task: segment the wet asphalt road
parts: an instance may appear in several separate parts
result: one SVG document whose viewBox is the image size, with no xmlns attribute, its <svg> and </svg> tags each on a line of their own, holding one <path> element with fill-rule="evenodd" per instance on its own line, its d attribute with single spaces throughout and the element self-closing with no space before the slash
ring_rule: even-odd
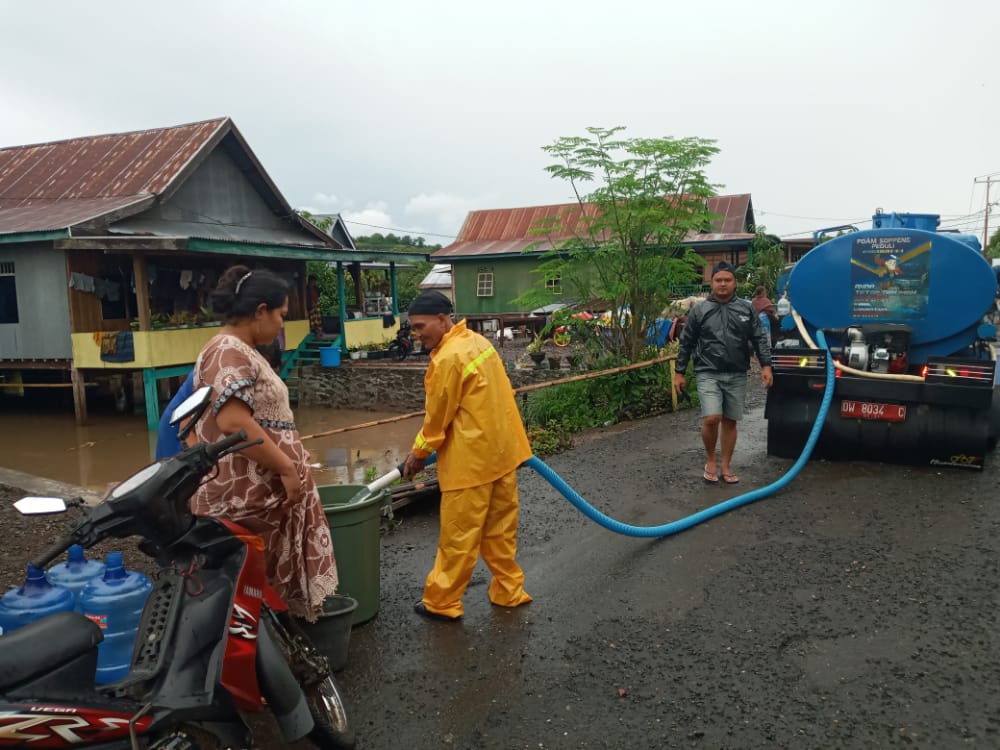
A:
<svg viewBox="0 0 1000 750">
<path fill-rule="evenodd" d="M 348 665 L 339 675 L 364 750 L 443 748 L 1000 748 L 1000 637 L 998 633 L 1000 550 L 999 460 L 993 455 L 984 473 L 854 463 L 811 462 L 787 489 L 674 537 L 647 541 L 606 532 L 575 509 L 530 469 L 520 471 L 522 499 L 520 555 L 534 603 L 510 612 L 488 604 L 488 571 L 480 564 L 465 598 L 466 616 L 458 623 L 427 622 L 411 612 L 433 559 L 437 530 L 436 508 L 426 505 L 397 514 L 398 526 L 382 538 L 381 610 L 375 619 L 353 630 Z M 742 480 L 736 487 L 704 486 L 697 414 L 691 411 L 608 428 L 580 440 L 574 449 L 547 462 L 578 491 L 613 518 L 640 525 L 658 525 L 779 479 L 793 462 L 765 456 L 762 394 L 757 392 L 742 427 L 734 465 Z"/>
<path fill-rule="evenodd" d="M 398 512 L 394 529 L 382 537 L 381 604 L 377 618 L 353 630 L 348 666 L 339 674 L 362 750 L 457 748 L 492 750 L 587 748 L 1000 748 L 1000 589 L 1000 457 L 992 455 L 983 473 L 858 463 L 810 462 L 789 488 L 673 537 L 653 540 L 627 538 L 605 530 L 583 516 L 531 470 L 522 470 L 521 560 L 535 602 L 513 611 L 492 607 L 486 596 L 488 573 L 480 564 L 465 598 L 467 615 L 458 623 L 428 622 L 411 612 L 433 559 L 437 535 L 436 507 L 428 501 Z M 735 488 L 704 486 L 697 413 L 691 410 L 596 431 L 579 440 L 574 449 L 547 461 L 560 475 L 604 512 L 627 523 L 658 525 L 779 479 L 793 462 L 765 456 L 762 392 L 756 390 L 741 430 L 734 466 L 743 481 Z M 0 561 L 7 586 L 20 582 L 24 561 L 66 521 L 41 516 L 28 521 L 3 507 Z M 281 748 L 274 732 L 261 731 L 259 748 Z M 0 492 L 4 502 L 20 495 L 10 488 Z"/>
</svg>

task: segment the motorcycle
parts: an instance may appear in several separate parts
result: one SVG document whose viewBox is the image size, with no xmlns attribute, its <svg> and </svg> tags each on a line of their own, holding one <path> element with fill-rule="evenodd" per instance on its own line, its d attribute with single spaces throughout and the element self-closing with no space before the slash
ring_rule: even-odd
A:
<svg viewBox="0 0 1000 750">
<path fill-rule="evenodd" d="M 141 537 L 139 548 L 162 566 L 141 616 L 129 674 L 118 682 L 96 685 L 97 646 L 103 638 L 99 626 L 78 612 L 56 613 L 0 637 L 0 747 L 196 750 L 251 747 L 253 739 L 248 715 L 270 710 L 286 742 L 307 738 L 319 748 L 352 749 L 355 739 L 329 665 L 266 581 L 262 540 L 231 521 L 193 516 L 187 501 L 221 458 L 256 444 L 242 431 L 212 443 L 199 443 L 170 458 L 151 464 L 113 488 L 99 505 L 85 509 L 66 535 L 31 562 L 41 569 L 75 543 L 87 548 L 107 538 Z M 170 423 L 187 423 L 180 429 L 182 441 L 210 403 L 211 389 L 203 386 L 176 408 Z M 68 504 L 60 498 L 23 498 L 14 505 L 23 513 L 63 512 Z M 78 498 L 68 505 L 84 505 Z"/>
<path fill-rule="evenodd" d="M 411 330 L 408 322 L 402 324 L 398 330 L 395 339 L 388 345 L 387 350 L 395 353 L 395 359 L 402 362 L 412 352 L 414 345 L 411 336 Z"/>
</svg>

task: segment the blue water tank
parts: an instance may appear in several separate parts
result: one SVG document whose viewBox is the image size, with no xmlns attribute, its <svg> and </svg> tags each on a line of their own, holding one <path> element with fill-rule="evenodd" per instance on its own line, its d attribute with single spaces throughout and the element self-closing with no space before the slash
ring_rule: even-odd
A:
<svg viewBox="0 0 1000 750">
<path fill-rule="evenodd" d="M 98 647 L 97 683 L 106 684 L 124 678 L 129 671 L 134 643 L 142 611 L 152 586 L 151 582 L 142 572 L 125 570 L 121 552 L 108 552 L 106 559 L 106 565 L 103 575 L 88 582 L 80 594 L 80 611 L 100 627 L 105 638 Z"/>
<path fill-rule="evenodd" d="M 890 213 L 875 213 L 872 218 L 872 229 L 883 229 L 904 228 L 915 229 L 933 232 L 937 230 L 940 222 L 940 214 L 907 213 L 892 212 Z"/>
<path fill-rule="evenodd" d="M 976 331 L 984 315 L 994 307 L 998 283 L 987 260 L 977 248 L 964 241 L 962 235 L 911 228 L 915 216 L 918 223 L 936 215 L 900 214 L 876 214 L 883 227 L 836 237 L 815 247 L 795 265 L 788 280 L 789 298 L 810 332 L 828 328 L 827 341 L 836 347 L 841 343 L 835 330 L 867 323 L 908 325 L 911 329 L 909 365 L 921 365 L 934 356 L 954 356 L 976 341 Z M 908 225 L 899 226 L 900 216 Z"/>
<path fill-rule="evenodd" d="M 0 598 L 0 635 L 4 634 L 54 613 L 73 610 L 75 603 L 75 597 L 72 591 L 62 586 L 52 584 L 47 578 L 44 571 L 28 563 L 26 580 L 22 586 L 10 590 Z"/>
<path fill-rule="evenodd" d="M 97 559 L 86 559 L 82 546 L 73 544 L 69 549 L 67 561 L 50 567 L 47 573 L 48 578 L 51 583 L 63 586 L 74 592 L 78 612 L 80 609 L 79 604 L 80 594 L 89 581 L 102 575 L 105 569 L 105 564 Z"/>
</svg>

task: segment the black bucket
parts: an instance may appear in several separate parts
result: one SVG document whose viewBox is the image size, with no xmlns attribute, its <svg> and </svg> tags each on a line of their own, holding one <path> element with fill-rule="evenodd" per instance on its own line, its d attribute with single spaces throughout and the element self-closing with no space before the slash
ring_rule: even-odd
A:
<svg viewBox="0 0 1000 750">
<path fill-rule="evenodd" d="M 323 612 L 315 623 L 305 624 L 307 633 L 314 644 L 329 660 L 331 670 L 336 671 L 343 669 L 347 662 L 352 623 L 352 616 L 359 603 L 354 598 L 344 595 L 335 595 L 325 598 L 323 605 Z"/>
</svg>

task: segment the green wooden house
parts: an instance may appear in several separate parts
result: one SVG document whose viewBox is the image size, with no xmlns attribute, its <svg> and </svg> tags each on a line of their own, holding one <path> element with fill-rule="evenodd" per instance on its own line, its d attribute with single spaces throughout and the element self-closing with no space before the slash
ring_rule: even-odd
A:
<svg viewBox="0 0 1000 750">
<path fill-rule="evenodd" d="M 578 302 L 565 297 L 558 279 L 542 280 L 535 271 L 544 253 L 572 235 L 573 229 L 580 218 L 595 211 L 593 204 L 559 204 L 523 208 L 478 210 L 469 213 L 455 242 L 431 254 L 431 261 L 451 264 L 456 314 L 469 320 L 471 327 L 489 331 L 493 325 L 509 326 L 526 325 L 534 329 L 542 318 L 516 306 L 512 301 L 540 283 L 545 283 L 552 304 Z M 686 242 L 704 258 L 703 279 L 707 284 L 711 266 L 720 260 L 726 260 L 738 266 L 746 262 L 749 244 L 754 237 L 755 222 L 750 193 L 712 197 L 707 208 L 718 217 L 711 231 L 689 234 Z M 540 236 L 531 232 L 539 221 L 554 216 L 566 217 L 562 223 L 565 233 L 557 236 Z"/>
</svg>

